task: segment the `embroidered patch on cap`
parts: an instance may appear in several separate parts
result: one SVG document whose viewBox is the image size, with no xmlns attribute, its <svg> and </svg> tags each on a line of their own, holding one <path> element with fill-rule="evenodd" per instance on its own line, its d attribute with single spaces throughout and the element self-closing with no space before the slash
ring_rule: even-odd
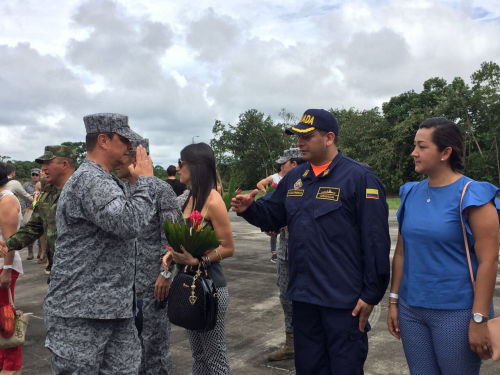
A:
<svg viewBox="0 0 500 375">
<path fill-rule="evenodd" d="M 369 199 L 379 199 L 379 194 L 378 189 L 366 189 L 366 198 Z"/>
</svg>

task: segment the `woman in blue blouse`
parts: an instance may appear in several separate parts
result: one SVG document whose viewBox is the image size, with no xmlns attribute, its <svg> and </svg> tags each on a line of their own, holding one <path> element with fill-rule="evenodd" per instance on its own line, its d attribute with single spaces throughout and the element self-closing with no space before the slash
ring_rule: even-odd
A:
<svg viewBox="0 0 500 375">
<path fill-rule="evenodd" d="M 432 118 L 423 122 L 416 133 L 412 155 L 415 162 L 415 171 L 429 177 L 421 182 L 410 182 L 400 188 L 401 206 L 397 214 L 399 225 L 399 234 L 393 261 L 391 291 L 389 302 L 388 325 L 390 333 L 397 338 L 401 338 L 411 374 L 479 374 L 482 359 L 491 358 L 491 344 L 487 326 L 487 319 L 493 317 L 493 306 L 492 302 L 498 266 L 499 246 L 499 213 L 500 205 L 497 199 L 500 189 L 489 183 L 472 181 L 464 196 L 461 213 L 459 208 L 461 195 L 464 187 L 471 179 L 459 173 L 464 167 L 462 159 L 464 151 L 462 135 L 456 124 L 444 118 Z M 474 294 L 470 277 L 461 224 L 460 215 L 465 219 L 476 286 Z"/>
</svg>

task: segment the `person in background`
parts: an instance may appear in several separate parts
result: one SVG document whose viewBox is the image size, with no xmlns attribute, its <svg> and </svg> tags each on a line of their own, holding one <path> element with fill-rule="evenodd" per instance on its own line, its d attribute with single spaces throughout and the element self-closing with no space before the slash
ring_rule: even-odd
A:
<svg viewBox="0 0 500 375">
<path fill-rule="evenodd" d="M 6 185 L 6 190 L 12 191 L 16 196 L 24 201 L 29 205 L 31 205 L 33 201 L 33 197 L 27 192 L 23 188 L 19 181 L 14 180 L 15 176 L 15 166 L 11 164 L 5 164 L 5 168 L 7 172 L 9 180 Z"/>
<path fill-rule="evenodd" d="M 36 186 L 40 178 L 40 168 L 32 168 L 31 171 L 31 180 L 27 182 L 23 185 L 23 189 L 28 193 L 34 198 L 37 191 Z M 21 205 L 23 213 L 23 222 L 26 217 L 31 217 L 33 210 L 33 204 L 27 204 L 24 200 L 21 201 Z M 34 259 L 33 248 L 34 243 L 28 244 L 28 255 L 26 260 L 30 260 Z M 37 259 L 41 259 L 42 255 L 42 251 L 40 239 L 38 239 L 38 252 Z"/>
<path fill-rule="evenodd" d="M 286 337 L 284 345 L 279 349 L 269 354 L 268 360 L 273 361 L 279 361 L 294 358 L 295 354 L 293 342 L 293 324 L 292 301 L 286 298 L 289 281 L 288 246 L 288 241 L 289 235 L 287 226 L 279 231 L 279 244 L 277 254 L 277 284 L 279 288 L 279 297 L 284 314 L 285 326 L 285 333 Z M 287 150 L 291 159 L 285 162 L 287 172 L 300 165 L 305 162 L 299 148 Z"/>
<path fill-rule="evenodd" d="M 56 211 L 58 202 L 62 189 L 66 182 L 73 173 L 75 169 L 75 161 L 76 157 L 73 151 L 69 147 L 61 145 L 56 145 L 52 146 L 46 146 L 44 154 L 35 160 L 37 163 L 42 164 L 42 169 L 46 171 L 48 183 L 45 190 L 41 193 L 35 206 L 31 217 L 25 226 L 21 228 L 6 241 L 6 245 L 9 251 L 22 249 L 23 247 L 39 238 L 43 238 L 42 244 L 48 243 L 48 254 L 53 254 L 54 252 L 57 235 L 56 220 Z"/>
<path fill-rule="evenodd" d="M 0 243 L 7 239 L 19 229 L 22 218 L 20 203 L 13 193 L 5 187 L 9 180 L 5 166 L 0 163 Z M 22 261 L 17 251 L 10 253 L 3 258 L 0 258 L 0 305 L 4 306 L 9 305 L 9 289 L 14 301 L 14 291 L 17 279 L 23 272 Z M 22 363 L 22 346 L 6 349 L 0 349 L 0 366 L 1 370 L 0 375 L 16 375 L 21 373 Z"/>
<path fill-rule="evenodd" d="M 177 168 L 173 165 L 170 165 L 167 169 L 167 173 L 168 177 L 166 181 L 173 189 L 176 195 L 179 196 L 184 193 L 187 189 L 186 185 L 181 183 L 176 177 L 177 172 Z"/>
<path fill-rule="evenodd" d="M 480 373 L 481 361 L 491 358 L 491 343 L 488 328 L 488 319 L 494 316 L 492 302 L 498 270 L 499 228 L 500 203 L 497 199 L 500 189 L 490 183 L 475 181 L 459 173 L 464 168 L 463 158 L 464 150 L 463 138 L 459 128 L 455 123 L 445 118 L 430 118 L 421 123 L 414 139 L 414 149 L 411 155 L 415 163 L 415 172 L 429 177 L 421 182 L 410 182 L 400 187 L 401 206 L 398 211 L 399 233 L 392 266 L 392 276 L 387 323 L 391 334 L 401 340 L 411 374 L 445 374 L 476 375 Z M 472 284 L 461 221 L 461 215 L 465 223 L 475 283 L 475 292 Z M 463 189 L 470 183 L 463 197 L 462 212 L 460 206 Z"/>
<path fill-rule="evenodd" d="M 135 321 L 142 348 L 142 354 L 139 375 L 170 375 L 172 371 L 172 361 L 170 349 L 170 333 L 171 325 L 166 310 L 171 277 L 171 273 L 163 271 L 162 260 L 168 242 L 163 230 L 163 223 L 166 218 L 176 221 L 181 219 L 180 209 L 178 205 L 176 193 L 168 183 L 154 176 L 154 192 L 156 199 L 155 212 L 148 225 L 138 234 L 137 241 L 135 289 L 137 310 Z M 122 180 L 126 180 L 125 185 L 129 198 L 134 191 L 137 179 L 131 173 L 128 167 L 136 163 L 135 153 L 131 153 L 131 159 L 124 164 L 116 168 L 117 177 Z M 149 139 L 141 139 L 133 143 L 134 148 L 142 144 L 149 156 Z"/>
<path fill-rule="evenodd" d="M 265 195 L 267 192 L 267 187 L 273 184 L 277 185 L 281 180 L 285 174 L 282 168 L 284 163 L 290 159 L 287 156 L 287 150 L 285 150 L 284 155 L 279 158 L 276 162 L 276 169 L 278 172 L 263 179 L 257 183 L 257 189 Z M 271 262 L 276 264 L 277 260 L 276 250 L 277 246 L 277 235 L 273 232 L 267 234 L 270 235 L 271 255 Z"/>
</svg>

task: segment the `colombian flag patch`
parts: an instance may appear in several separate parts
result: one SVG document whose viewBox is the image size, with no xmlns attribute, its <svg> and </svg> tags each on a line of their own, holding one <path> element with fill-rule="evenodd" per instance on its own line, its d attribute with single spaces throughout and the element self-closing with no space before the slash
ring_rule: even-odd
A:
<svg viewBox="0 0 500 375">
<path fill-rule="evenodd" d="M 379 199 L 379 194 L 378 189 L 366 189 L 366 199 Z"/>
</svg>

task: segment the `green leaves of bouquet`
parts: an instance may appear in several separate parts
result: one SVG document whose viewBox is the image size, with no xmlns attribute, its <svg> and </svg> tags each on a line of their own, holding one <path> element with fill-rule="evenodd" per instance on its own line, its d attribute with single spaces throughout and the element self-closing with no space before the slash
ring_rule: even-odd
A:
<svg viewBox="0 0 500 375">
<path fill-rule="evenodd" d="M 185 219 L 175 223 L 171 223 L 168 219 L 164 221 L 163 228 L 169 244 L 172 249 L 179 253 L 183 253 L 180 247 L 181 245 L 194 257 L 200 257 L 207 253 L 211 250 L 219 246 L 220 241 L 217 237 L 213 229 L 205 220 L 199 211 L 193 211 L 190 215 L 191 226 L 189 226 L 187 220 Z"/>
<path fill-rule="evenodd" d="M 229 183 L 228 192 L 229 193 L 224 194 L 222 198 L 226 206 L 228 213 L 231 207 L 231 202 L 234 197 L 236 197 L 236 195 L 241 193 L 241 190 L 236 190 L 236 183 L 234 178 L 231 178 Z"/>
</svg>

